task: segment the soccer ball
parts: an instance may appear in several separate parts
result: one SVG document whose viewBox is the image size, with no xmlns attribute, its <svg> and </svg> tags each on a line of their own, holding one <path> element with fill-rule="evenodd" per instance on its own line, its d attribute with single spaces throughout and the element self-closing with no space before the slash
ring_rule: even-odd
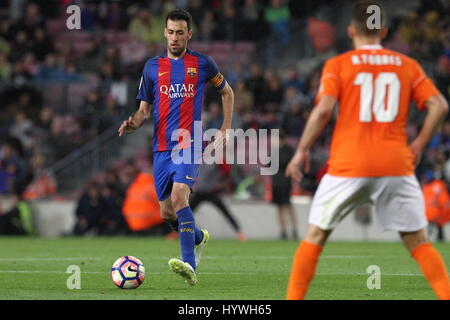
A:
<svg viewBox="0 0 450 320">
<path fill-rule="evenodd" d="M 143 283 L 145 276 L 145 268 L 140 260 L 132 256 L 124 256 L 115 261 L 112 267 L 111 272 L 111 278 L 114 284 L 118 287 L 122 289 L 133 289 L 139 287 Z"/>
</svg>

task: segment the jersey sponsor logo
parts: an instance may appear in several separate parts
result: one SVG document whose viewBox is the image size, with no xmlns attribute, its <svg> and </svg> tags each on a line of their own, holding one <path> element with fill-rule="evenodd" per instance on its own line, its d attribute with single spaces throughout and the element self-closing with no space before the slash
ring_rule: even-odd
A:
<svg viewBox="0 0 450 320">
<path fill-rule="evenodd" d="M 193 98 L 195 95 L 194 88 L 194 84 L 171 84 L 170 86 L 168 85 L 162 85 L 159 87 L 159 91 L 163 94 L 169 96 L 169 98 Z"/>
</svg>

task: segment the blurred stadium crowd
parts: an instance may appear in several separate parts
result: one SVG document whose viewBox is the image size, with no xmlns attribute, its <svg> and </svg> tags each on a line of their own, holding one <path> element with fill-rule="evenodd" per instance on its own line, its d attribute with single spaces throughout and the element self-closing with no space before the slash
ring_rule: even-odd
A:
<svg viewBox="0 0 450 320">
<path fill-rule="evenodd" d="M 232 126 L 245 129 L 249 128 L 282 129 L 290 145 L 295 146 L 311 109 L 318 89 L 322 63 L 328 57 L 351 48 L 342 28 L 348 21 L 341 21 L 334 11 L 352 2 L 343 0 L 330 5 L 325 0 L 211 0 L 92 1 L 48 0 L 7 0 L 0 3 L 0 194 L 16 194 L 30 198 L 45 197 L 58 191 L 55 179 L 45 175 L 44 170 L 105 131 L 114 130 L 117 123 L 136 109 L 134 97 L 143 65 L 148 58 L 162 53 L 165 49 L 163 33 L 165 13 L 176 7 L 188 9 L 194 20 L 194 36 L 190 48 L 213 56 L 235 92 L 235 116 Z M 450 89 L 450 7 L 446 1 L 420 0 L 412 9 L 402 10 L 400 15 L 390 16 L 390 31 L 384 46 L 417 58 L 448 100 Z M 450 186 L 450 120 L 447 120 L 430 144 L 417 171 L 418 177 L 424 182 L 440 174 Z M 311 171 L 294 191 L 312 193 L 325 169 L 332 122 L 321 136 L 312 153 L 313 165 Z M 221 123 L 221 109 L 217 94 L 210 87 L 206 95 L 203 119 L 207 128 L 219 127 Z M 248 185 L 251 197 L 264 198 L 267 193 L 257 184 L 248 183 L 248 173 L 238 168 L 236 183 L 226 187 L 227 192 L 236 193 L 242 180 Z M 66 29 L 67 8 L 71 3 L 81 6 L 81 32 Z M 413 109 L 408 134 L 413 138 L 419 129 L 424 115 Z M 290 60 L 288 65 L 279 62 L 283 51 L 289 52 Z M 297 62 L 307 58 L 309 68 L 302 69 Z M 251 177 L 253 182 L 261 181 L 261 177 Z M 101 182 L 107 185 L 104 174 Z"/>
</svg>

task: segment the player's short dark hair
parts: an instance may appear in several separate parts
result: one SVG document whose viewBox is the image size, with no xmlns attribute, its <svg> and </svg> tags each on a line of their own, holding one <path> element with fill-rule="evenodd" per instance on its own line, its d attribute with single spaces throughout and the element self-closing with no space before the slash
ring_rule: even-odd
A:
<svg viewBox="0 0 450 320">
<path fill-rule="evenodd" d="M 357 33 L 362 35 L 369 36 L 375 36 L 379 34 L 381 30 L 376 28 L 370 30 L 367 25 L 368 20 L 373 13 L 367 13 L 367 8 L 370 6 L 375 5 L 380 8 L 380 13 L 381 27 L 385 27 L 386 25 L 385 11 L 383 5 L 377 1 L 364 0 L 356 2 L 352 5 L 351 14 L 351 22 L 355 28 Z"/>
<path fill-rule="evenodd" d="M 193 20 L 191 15 L 190 14 L 190 13 L 185 10 L 181 9 L 174 9 L 167 14 L 166 19 L 166 26 L 169 19 L 173 21 L 179 21 L 181 20 L 186 21 L 188 29 L 189 30 L 191 30 L 192 20 Z"/>
</svg>

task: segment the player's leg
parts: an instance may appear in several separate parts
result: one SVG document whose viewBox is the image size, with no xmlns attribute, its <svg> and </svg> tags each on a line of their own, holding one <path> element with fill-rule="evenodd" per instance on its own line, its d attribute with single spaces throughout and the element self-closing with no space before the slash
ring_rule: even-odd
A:
<svg viewBox="0 0 450 320">
<path fill-rule="evenodd" d="M 350 178 L 336 177 L 326 174 L 322 179 L 320 183 L 311 205 L 309 220 L 309 225 L 305 237 L 301 242 L 294 256 L 287 292 L 287 300 L 297 300 L 304 299 L 311 281 L 314 276 L 319 258 L 327 239 L 336 225 L 350 212 L 358 205 L 369 201 L 367 188 L 367 182 L 365 178 Z"/>
<path fill-rule="evenodd" d="M 400 236 L 405 246 L 412 256 L 418 263 L 424 275 L 438 298 L 444 300 L 450 300 L 450 282 L 446 266 L 444 261 L 439 253 L 428 240 L 426 234 L 426 228 L 413 232 L 400 232 Z"/>
<path fill-rule="evenodd" d="M 184 183 L 174 182 L 172 190 L 171 199 L 174 210 L 178 219 L 179 229 L 178 227 L 182 257 L 184 262 L 188 262 L 195 271 L 196 265 L 194 249 L 195 245 L 200 243 L 203 239 L 203 232 L 195 226 L 195 220 L 191 209 L 189 205 L 190 186 Z"/>
<path fill-rule="evenodd" d="M 436 251 L 428 240 L 426 232 L 427 223 L 423 195 L 419 184 L 415 176 L 403 176 L 401 177 L 387 177 L 376 179 L 375 191 L 373 197 L 376 208 L 377 222 L 383 230 L 389 230 L 398 231 L 406 248 L 419 265 L 424 275 L 430 284 L 437 296 L 441 299 L 450 299 L 450 282 L 445 264 L 440 254 Z"/>
<path fill-rule="evenodd" d="M 301 242 L 294 256 L 292 267 L 287 290 L 287 300 L 303 300 L 307 292 L 309 285 L 315 274 L 318 261 L 323 248 L 332 230 L 324 230 L 317 226 L 310 224 L 308 227 L 305 237 Z"/>
<path fill-rule="evenodd" d="M 201 231 L 196 228 L 194 218 L 188 202 L 190 191 L 189 186 L 183 183 L 175 182 L 172 187 L 171 200 L 172 206 L 178 219 L 178 229 L 182 260 L 174 259 L 169 260 L 169 266 L 171 270 L 181 275 L 189 285 L 196 285 L 197 279 L 195 272 L 196 264 L 194 250 L 195 245 L 196 231 L 203 237 Z"/>
<path fill-rule="evenodd" d="M 174 209 L 172 205 L 172 201 L 170 197 L 162 201 L 159 201 L 160 210 L 160 214 L 161 218 L 165 221 L 171 226 L 174 231 L 178 231 L 178 220 Z"/>
</svg>

